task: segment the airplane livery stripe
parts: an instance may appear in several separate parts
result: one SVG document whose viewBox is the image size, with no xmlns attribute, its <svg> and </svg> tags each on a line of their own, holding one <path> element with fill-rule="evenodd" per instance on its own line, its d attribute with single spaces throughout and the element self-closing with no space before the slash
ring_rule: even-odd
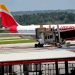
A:
<svg viewBox="0 0 75 75">
<path fill-rule="evenodd" d="M 13 25 L 15 26 L 10 27 L 10 32 L 15 33 L 19 32 L 17 30 L 17 26 Z"/>
<path fill-rule="evenodd" d="M 0 9 L 2 9 L 8 12 L 11 12 L 7 9 L 8 8 L 4 6 L 6 5 L 0 4 Z"/>
<path fill-rule="evenodd" d="M 3 26 L 3 27 L 8 28 L 9 28 L 10 32 L 14 32 L 13 33 L 17 32 L 17 28 L 18 24 L 13 17 L 10 12 L 8 8 L 4 5 L 0 4 L 0 13 L 1 21 L 3 22 L 1 22 Z"/>
<path fill-rule="evenodd" d="M 11 15 L 12 14 L 4 10 L 1 10 L 0 8 L 0 16 L 4 16 L 1 14 L 3 12 L 4 13 L 11 16 L 14 20 L 16 22 L 17 26 L 18 24 L 15 20 L 13 16 Z"/>
<path fill-rule="evenodd" d="M 8 12 L 2 9 L 0 9 L 0 12 L 3 12 L 13 17 L 10 12 Z"/>
<path fill-rule="evenodd" d="M 2 20 L 2 25 L 3 23 L 4 27 L 8 28 L 6 27 L 11 27 L 12 24 L 12 26 L 15 25 L 17 26 L 17 24 L 13 18 L 9 15 L 3 12 L 1 12 L 2 18 L 1 16 Z"/>
<path fill-rule="evenodd" d="M 17 29 L 17 24 L 15 20 L 9 15 L 3 12 L 1 12 L 2 18 L 1 16 L 2 20 L 2 24 L 5 28 L 9 28 L 11 32 L 13 30 L 12 27 L 14 27 L 14 32 L 17 32 L 16 27 Z M 11 27 L 11 25 L 12 25 L 12 26 Z"/>
</svg>

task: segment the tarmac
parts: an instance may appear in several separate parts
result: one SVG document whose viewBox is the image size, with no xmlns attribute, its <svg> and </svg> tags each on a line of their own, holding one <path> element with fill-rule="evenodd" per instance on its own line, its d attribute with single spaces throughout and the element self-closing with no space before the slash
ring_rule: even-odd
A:
<svg viewBox="0 0 75 75">
<path fill-rule="evenodd" d="M 40 57 L 42 57 L 42 55 L 41 55 L 42 53 L 45 53 L 46 54 L 45 52 L 47 52 L 47 56 L 48 56 L 48 58 L 51 58 L 51 57 L 54 58 L 55 57 L 56 58 L 57 57 L 58 58 L 59 57 L 60 58 L 60 57 L 64 57 L 64 51 L 66 55 L 65 56 L 67 56 L 68 55 L 68 57 L 70 56 L 71 58 L 72 56 L 74 57 L 75 56 L 75 53 L 74 52 L 75 52 L 75 46 L 72 47 L 68 47 L 68 48 L 67 47 L 63 47 L 63 48 L 58 48 L 54 46 L 51 46 L 51 45 L 44 45 L 44 47 L 40 47 L 40 48 L 38 47 L 38 48 L 36 48 L 34 47 L 35 43 L 4 44 L 0 45 L 0 55 L 2 57 L 2 54 L 6 56 L 7 53 L 9 55 L 11 56 L 12 54 L 16 53 L 16 54 L 20 55 L 20 54 L 22 54 L 23 52 L 24 56 L 28 57 L 26 55 L 28 54 L 31 53 L 31 56 L 34 56 L 32 54 L 37 54 L 38 53 L 38 57 L 40 53 Z M 3 56 L 3 58 L 7 59 Z M 44 55 L 44 57 L 47 57 Z M 54 53 L 52 54 L 52 52 Z M 50 54 L 48 55 L 48 53 Z M 68 53 L 68 52 L 70 52 Z M 53 55 L 54 54 L 54 56 Z M 49 55 L 51 55 L 49 56 Z M 61 55 L 63 55 L 61 56 Z M 62 52 L 63 52 L 63 53 Z M 36 55 L 35 55 L 36 56 Z M 57 55 L 57 56 L 56 56 Z M 53 56 L 53 57 L 52 56 Z M 60 56 L 60 57 L 59 57 Z M 3 59 L 2 60 L 3 60 Z"/>
<path fill-rule="evenodd" d="M 57 48 L 49 45 L 45 45 L 44 47 L 40 48 L 36 48 L 34 47 L 35 43 L 20 43 L 18 44 L 4 44 L 0 45 L 0 54 L 3 53 L 9 53 L 22 52 L 30 52 L 35 51 L 48 50 L 53 50 Z"/>
<path fill-rule="evenodd" d="M 1 44 L 0 47 L 0 54 L 3 53 L 13 53 L 17 52 L 15 53 L 19 52 L 17 53 L 22 52 L 30 52 L 34 51 L 32 52 L 36 51 L 49 50 L 49 51 L 58 50 L 69 50 L 75 52 L 75 46 L 65 47 L 65 46 L 61 48 L 58 48 L 54 46 L 48 45 L 44 45 L 44 47 L 38 48 L 40 47 L 36 48 L 34 47 L 35 43 L 20 43 L 16 44 Z"/>
<path fill-rule="evenodd" d="M 31 53 L 35 52 L 39 53 L 37 52 L 48 51 L 53 51 L 54 53 L 55 49 L 57 52 L 59 50 L 61 52 L 63 52 L 64 50 L 68 51 L 67 50 L 74 52 L 75 52 L 75 46 L 69 47 L 58 48 L 50 45 L 45 45 L 44 47 L 40 48 L 35 48 L 34 45 L 36 43 L 21 43 L 17 44 L 4 44 L 0 45 L 0 55 L 3 54 L 8 54 L 21 53 L 26 53 L 33 52 Z M 20 70 L 19 65 L 17 65 L 13 67 L 16 69 L 13 71 L 19 72 L 19 68 Z M 65 65 L 63 64 L 59 64 L 59 68 L 64 68 Z M 69 61 L 69 63 L 75 63 L 75 61 Z M 61 74 L 65 71 L 63 70 L 59 71 L 61 72 Z M 44 64 L 48 64 L 48 63 L 41 63 Z M 43 65 L 43 69 L 46 69 L 44 67 Z M 69 69 L 69 73 L 70 71 L 72 69 Z M 50 63 L 49 64 L 53 64 L 54 63 Z M 60 61 L 59 63 L 61 63 Z M 62 63 L 64 63 L 63 61 Z M 75 66 L 74 64 L 73 66 Z M 56 56 L 56 55 L 55 54 L 55 56 Z M 53 68 L 53 67 L 52 66 L 52 68 Z"/>
</svg>

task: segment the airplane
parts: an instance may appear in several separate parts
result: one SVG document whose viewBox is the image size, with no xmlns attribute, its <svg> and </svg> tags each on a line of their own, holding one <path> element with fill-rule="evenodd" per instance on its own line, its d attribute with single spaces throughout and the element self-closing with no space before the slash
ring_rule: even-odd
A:
<svg viewBox="0 0 75 75">
<path fill-rule="evenodd" d="M 40 27 L 40 25 L 27 25 L 27 26 L 23 26 L 18 23 L 17 22 L 12 15 L 10 11 L 4 4 L 0 4 L 0 17 L 2 22 L 1 23 L 2 23 L 3 28 L 2 28 L 3 30 L 9 30 L 10 31 L 10 33 L 15 33 L 20 35 L 30 35 L 30 36 L 35 36 L 36 35 L 35 29 Z M 69 37 L 71 38 L 72 37 L 74 36 L 75 37 L 74 32 L 75 32 L 75 24 L 59 24 L 59 29 L 61 34 L 61 37 L 65 36 L 64 38 L 69 38 Z M 57 29 L 57 25 L 51 25 L 51 28 Z M 43 27 L 46 27 L 47 28 L 49 27 L 49 25 L 43 25 Z M 67 34 L 69 34 L 70 31 L 70 36 L 69 35 L 67 35 L 67 37 L 65 35 Z M 65 33 L 66 33 L 66 34 Z M 64 35 L 65 34 L 65 35 Z"/>
</svg>

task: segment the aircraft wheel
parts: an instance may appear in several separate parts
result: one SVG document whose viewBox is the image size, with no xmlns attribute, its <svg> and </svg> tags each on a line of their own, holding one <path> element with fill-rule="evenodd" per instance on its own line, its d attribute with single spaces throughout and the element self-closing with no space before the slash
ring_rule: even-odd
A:
<svg viewBox="0 0 75 75">
<path fill-rule="evenodd" d="M 38 44 L 40 43 L 36 44 L 35 43 L 35 48 L 38 47 L 43 47 L 43 44 Z"/>
<path fill-rule="evenodd" d="M 38 47 L 38 44 L 35 44 L 35 48 Z"/>
<path fill-rule="evenodd" d="M 43 47 L 43 44 L 38 44 L 38 47 Z"/>
<path fill-rule="evenodd" d="M 41 47 L 43 47 L 43 44 L 41 44 Z"/>
</svg>

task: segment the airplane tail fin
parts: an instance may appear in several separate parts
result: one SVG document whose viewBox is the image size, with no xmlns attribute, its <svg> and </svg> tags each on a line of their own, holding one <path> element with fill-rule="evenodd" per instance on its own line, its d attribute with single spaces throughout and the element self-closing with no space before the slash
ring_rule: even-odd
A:
<svg viewBox="0 0 75 75">
<path fill-rule="evenodd" d="M 6 28 L 9 28 L 11 32 L 17 32 L 16 29 L 18 25 L 18 24 L 11 14 L 10 11 L 5 5 L 1 4 L 0 5 L 0 15 L 2 26 Z"/>
</svg>

